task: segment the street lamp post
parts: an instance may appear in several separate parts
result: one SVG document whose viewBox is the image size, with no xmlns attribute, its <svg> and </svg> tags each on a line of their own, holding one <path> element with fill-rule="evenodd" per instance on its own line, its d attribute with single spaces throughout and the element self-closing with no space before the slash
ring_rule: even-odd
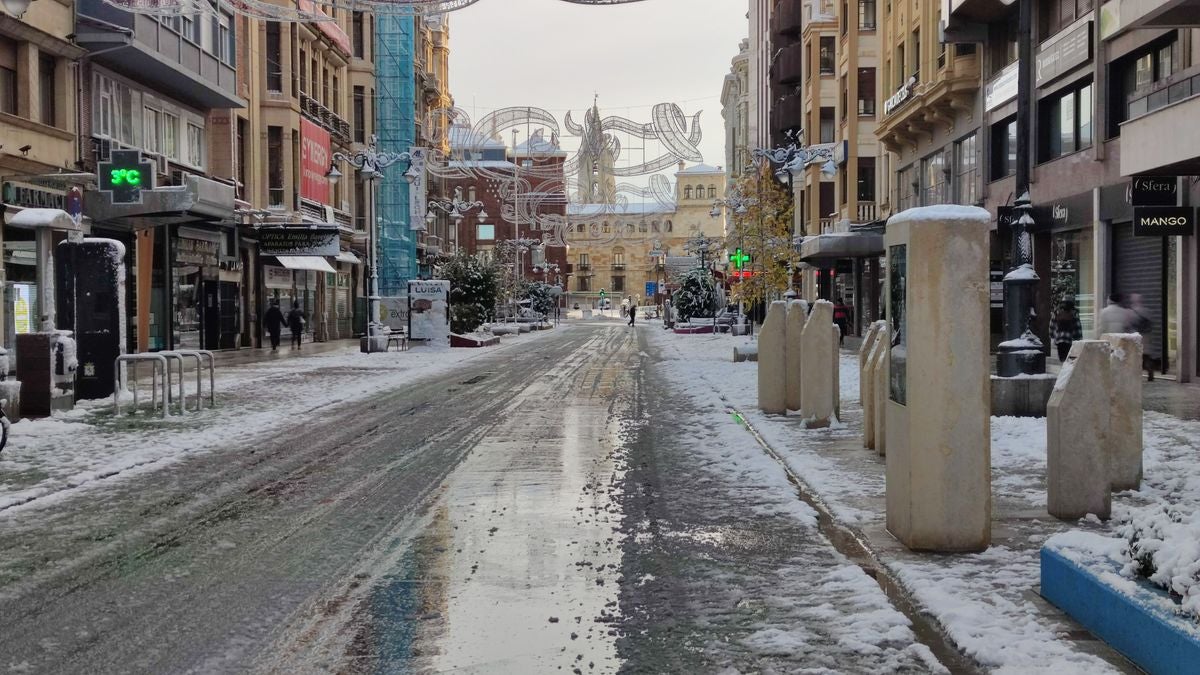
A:
<svg viewBox="0 0 1200 675">
<path fill-rule="evenodd" d="M 335 151 L 326 177 L 333 186 L 343 175 L 337 167 L 336 162 L 347 162 L 357 170 L 368 186 L 367 198 L 371 215 L 368 221 L 368 310 L 369 318 L 367 326 L 368 334 L 364 351 L 368 353 L 378 351 L 376 342 L 383 329 L 379 317 L 378 252 L 377 220 L 375 216 L 375 183 L 383 178 L 382 170 L 403 161 L 409 162 L 403 176 L 406 182 L 413 183 L 417 176 L 412 164 L 412 156 L 409 152 L 394 153 L 377 150 L 376 136 L 372 134 L 366 147 L 349 155 Z"/>
<path fill-rule="evenodd" d="M 714 200 L 710 215 L 714 218 L 720 218 L 722 214 L 722 209 L 727 208 L 732 212 L 733 218 L 738 235 L 738 256 L 746 256 L 742 253 L 744 245 L 744 217 L 749 211 L 748 207 L 758 205 L 758 199 L 754 197 L 744 196 L 739 189 L 735 187 L 728 192 L 726 198 Z M 738 301 L 738 314 L 739 322 L 744 313 L 744 301 Z M 742 259 L 738 266 L 739 272 L 749 260 Z M 763 255 L 760 250 L 759 255 Z"/>
</svg>

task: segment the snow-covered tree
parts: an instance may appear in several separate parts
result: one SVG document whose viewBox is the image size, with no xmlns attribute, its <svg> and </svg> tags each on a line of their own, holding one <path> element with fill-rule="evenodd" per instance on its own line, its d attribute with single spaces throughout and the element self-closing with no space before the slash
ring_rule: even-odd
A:
<svg viewBox="0 0 1200 675">
<path fill-rule="evenodd" d="M 500 282 L 499 271 L 493 262 L 480 259 L 460 250 L 439 266 L 437 277 L 450 281 L 450 316 L 452 332 L 460 334 L 470 333 L 486 321 L 496 304 Z"/>
<path fill-rule="evenodd" d="M 529 284 L 525 289 L 525 299 L 530 300 L 530 307 L 533 311 L 544 315 L 548 315 L 553 311 L 556 300 L 552 292 L 554 287 L 542 281 L 536 281 Z"/>
<path fill-rule="evenodd" d="M 672 294 L 672 303 L 679 315 L 679 320 L 688 321 L 693 317 L 702 316 L 711 316 L 716 308 L 716 290 L 714 281 L 710 272 L 701 268 L 695 268 L 685 273 L 678 278 L 679 290 Z"/>
</svg>

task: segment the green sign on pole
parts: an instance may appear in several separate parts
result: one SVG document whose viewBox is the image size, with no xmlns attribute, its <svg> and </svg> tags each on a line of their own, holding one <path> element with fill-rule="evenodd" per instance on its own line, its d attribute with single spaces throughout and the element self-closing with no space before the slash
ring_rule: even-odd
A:
<svg viewBox="0 0 1200 675">
<path fill-rule="evenodd" d="M 155 186 L 156 164 L 151 161 L 143 161 L 140 150 L 116 150 L 111 152 L 109 161 L 98 163 L 99 190 L 111 193 L 112 204 L 140 204 L 142 200 L 142 190 L 153 190 Z"/>
<path fill-rule="evenodd" d="M 751 258 L 746 254 L 743 251 L 739 246 L 735 251 L 735 252 L 729 255 L 729 260 L 735 267 L 739 271 L 743 270 L 746 263 L 750 262 Z"/>
</svg>

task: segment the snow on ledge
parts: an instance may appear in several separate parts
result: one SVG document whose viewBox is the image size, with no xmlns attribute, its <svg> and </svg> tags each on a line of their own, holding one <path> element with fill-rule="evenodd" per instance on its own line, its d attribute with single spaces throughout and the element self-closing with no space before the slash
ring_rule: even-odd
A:
<svg viewBox="0 0 1200 675">
<path fill-rule="evenodd" d="M 992 218 L 988 211 L 980 207 L 948 204 L 910 208 L 889 218 L 887 225 L 907 223 L 918 221 L 967 221 L 990 222 Z"/>
</svg>

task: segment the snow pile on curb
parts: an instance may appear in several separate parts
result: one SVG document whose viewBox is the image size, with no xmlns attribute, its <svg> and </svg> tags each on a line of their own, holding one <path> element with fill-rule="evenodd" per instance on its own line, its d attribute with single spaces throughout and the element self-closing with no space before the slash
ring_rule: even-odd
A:
<svg viewBox="0 0 1200 675">
<path fill-rule="evenodd" d="M 1166 590 L 1180 600 L 1180 609 L 1194 618 L 1200 618 L 1200 513 L 1183 514 L 1179 509 L 1159 503 L 1129 509 L 1123 516 L 1119 532 L 1126 542 L 1122 573 L 1130 577 L 1143 576 L 1155 585 Z"/>
</svg>

